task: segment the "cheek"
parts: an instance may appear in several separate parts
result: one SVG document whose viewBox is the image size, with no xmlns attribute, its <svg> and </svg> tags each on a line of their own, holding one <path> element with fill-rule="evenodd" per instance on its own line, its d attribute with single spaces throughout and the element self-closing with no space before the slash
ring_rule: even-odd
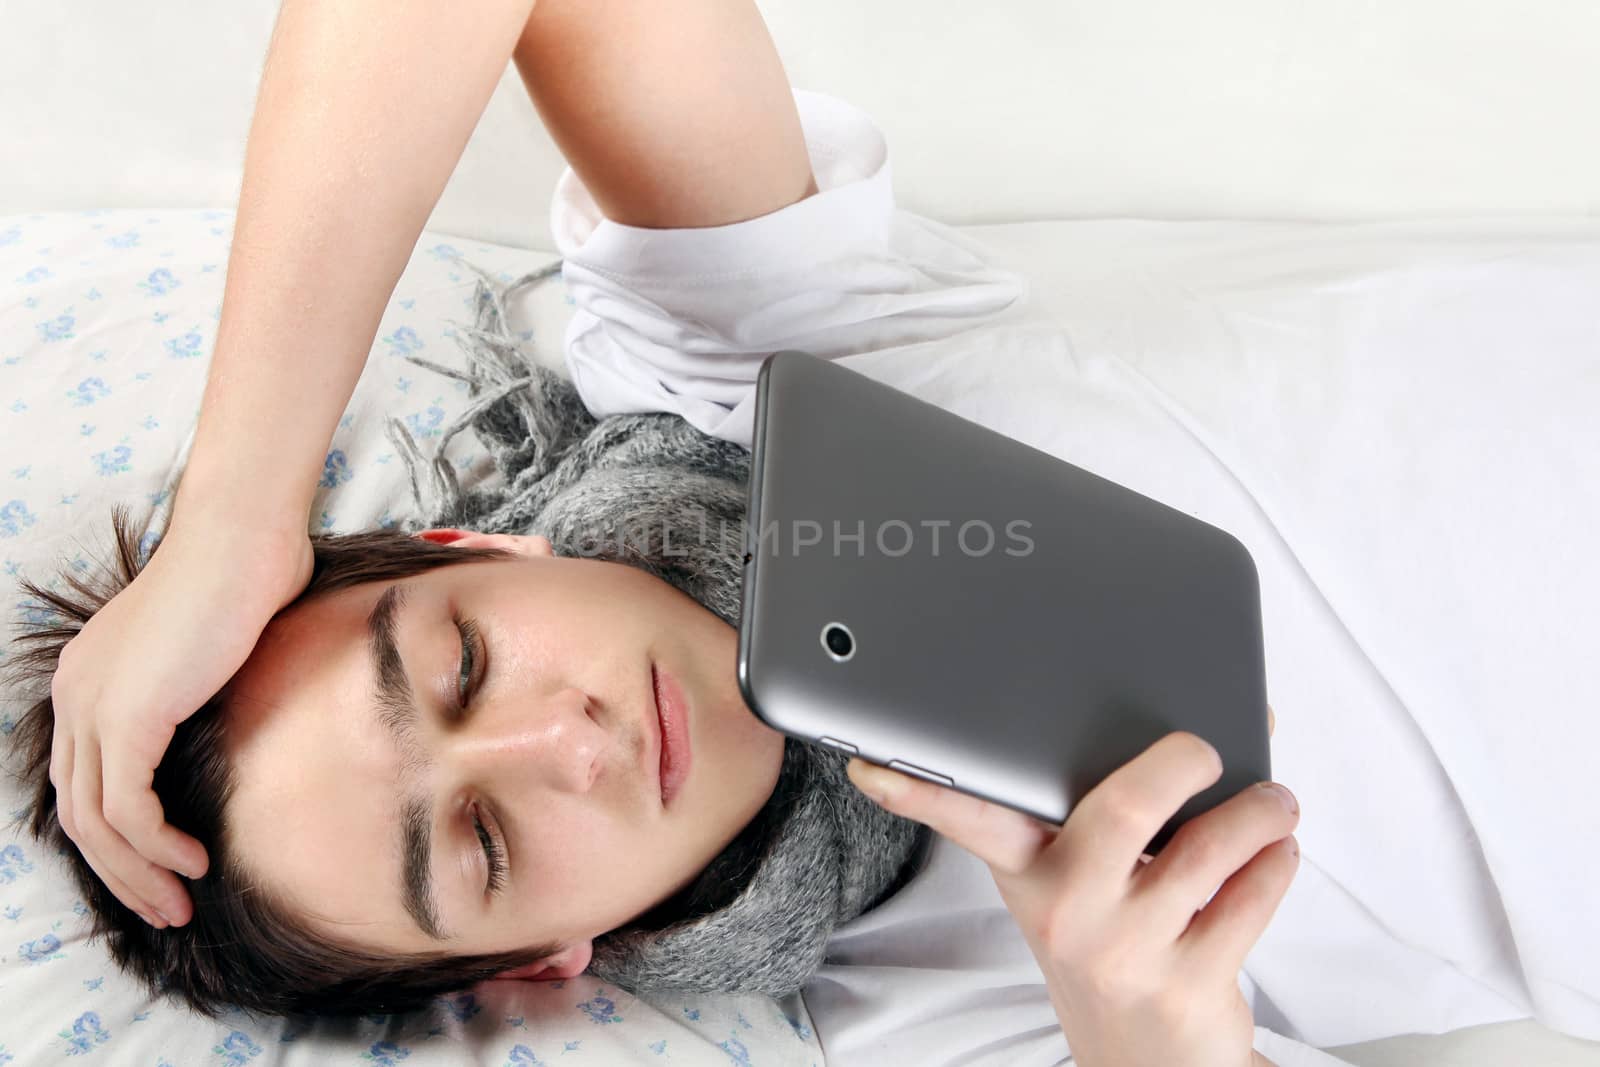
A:
<svg viewBox="0 0 1600 1067">
<path fill-rule="evenodd" d="M 625 895 L 649 889 L 650 874 L 671 851 L 661 830 L 623 824 L 575 798 L 563 801 L 542 803 L 528 836 L 528 864 L 522 869 L 530 871 L 528 892 L 539 899 L 541 907 L 557 907 L 576 916 L 589 913 Z"/>
<path fill-rule="evenodd" d="M 575 599 L 553 588 L 532 596 L 511 596 L 483 610 L 483 619 L 493 622 L 495 645 L 503 663 L 529 686 L 604 685 L 616 669 L 626 646 L 635 643 L 635 620 L 605 610 L 603 596 Z M 470 606 L 463 608 L 465 614 L 473 614 Z"/>
<path fill-rule="evenodd" d="M 726 682 L 717 687 L 715 700 L 709 702 L 708 714 L 702 715 L 696 739 L 705 738 L 704 744 L 721 752 L 724 759 L 742 759 L 754 756 L 776 744 L 781 745 L 781 735 L 774 741 L 775 732 L 759 720 L 748 708 L 737 690 L 736 683 Z M 724 764 L 724 769 L 736 773 L 740 772 L 737 765 L 729 767 Z"/>
<path fill-rule="evenodd" d="M 741 696 L 734 692 L 721 709 L 722 713 L 704 747 L 715 756 L 717 771 L 713 781 L 719 785 L 718 792 L 724 795 L 720 802 L 724 806 L 735 801 L 733 791 L 719 783 L 739 783 L 736 800 L 738 804 L 760 806 L 771 794 L 781 771 L 786 737 L 759 720 L 745 705 Z"/>
</svg>

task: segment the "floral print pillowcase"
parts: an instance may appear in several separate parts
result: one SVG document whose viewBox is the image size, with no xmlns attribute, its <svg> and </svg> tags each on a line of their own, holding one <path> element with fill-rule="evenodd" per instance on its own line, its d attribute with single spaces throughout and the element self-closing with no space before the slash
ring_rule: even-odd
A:
<svg viewBox="0 0 1600 1067">
<path fill-rule="evenodd" d="M 152 550 L 170 514 L 171 487 L 187 455 L 219 319 L 233 217 L 231 210 L 98 210 L 0 216 L 0 600 L 7 626 L 44 616 L 17 588 L 19 574 L 41 582 L 65 565 L 82 571 L 109 549 L 111 505 L 128 504 L 136 519 L 153 516 L 144 550 Z M 59 863 L 11 823 L 24 801 L 8 777 L 0 785 L 0 987 L 0 1066 L 84 1061 L 177 1065 L 533 1065 L 577 1060 L 601 1064 L 663 1058 L 678 1064 L 820 1065 L 824 1058 L 800 997 L 686 997 L 646 1003 L 587 976 L 551 983 L 494 982 L 438 1001 L 426 1012 L 343 1023 L 248 1018 L 237 1011 L 211 1021 L 145 992 L 117 970 L 99 945 L 86 942 L 87 913 Z M 310 521 L 311 529 L 342 531 L 394 524 L 411 513 L 407 472 L 383 431 L 385 417 L 400 417 L 425 449 L 466 405 L 465 384 L 407 361 L 410 354 L 449 367 L 465 366 L 452 338 L 470 320 L 475 277 L 458 256 L 507 281 L 552 262 L 555 255 L 424 232 L 390 300 L 358 386 L 332 440 Z M 557 368 L 570 304 L 558 274 L 521 292 L 509 311 L 539 362 Z M 464 482 L 489 475 L 489 459 L 469 429 L 448 448 Z M 0 746 L 21 711 L 12 694 L 0 693 Z"/>
</svg>

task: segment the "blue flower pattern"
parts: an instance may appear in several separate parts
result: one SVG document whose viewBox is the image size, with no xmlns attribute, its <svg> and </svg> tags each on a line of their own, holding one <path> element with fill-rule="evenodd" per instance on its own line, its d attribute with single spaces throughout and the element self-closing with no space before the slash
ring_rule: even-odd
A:
<svg viewBox="0 0 1600 1067">
<path fill-rule="evenodd" d="M 73 391 L 67 395 L 74 406 L 84 406 L 93 404 L 96 399 L 110 395 L 110 391 L 103 379 L 99 377 L 89 377 L 80 381 Z"/>
<path fill-rule="evenodd" d="M 181 359 L 192 359 L 201 356 L 205 350 L 203 346 L 204 340 L 203 336 L 197 332 L 191 331 L 180 336 L 168 339 L 165 343 L 166 350 L 171 357 Z"/>
<path fill-rule="evenodd" d="M 143 289 L 151 296 L 158 296 L 167 294 L 181 284 L 168 269 L 163 267 L 150 272 L 146 280 L 138 283 L 139 287 Z"/>
<path fill-rule="evenodd" d="M 46 605 L 21 595 L 18 578 L 53 579 L 58 561 L 83 574 L 92 543 L 103 540 L 111 500 L 152 509 L 138 552 L 146 560 L 160 543 L 182 447 L 194 424 L 215 339 L 233 212 L 95 210 L 0 216 L 0 306 L 0 531 L 0 606 L 12 623 L 48 624 L 57 618 Z M 554 982 L 498 983 L 440 998 L 433 1012 L 357 1020 L 353 1030 L 310 1019 L 257 1021 L 229 1012 L 220 1028 L 148 993 L 114 967 L 101 943 L 87 941 L 91 916 L 52 858 L 40 864 L 40 851 L 20 827 L 10 823 L 0 830 L 0 930 L 11 934 L 0 950 L 0 982 L 5 1002 L 38 1006 L 22 1013 L 0 1009 L 0 1067 L 15 1061 L 48 1065 L 81 1057 L 162 1067 L 324 1063 L 357 1067 L 551 1067 L 563 1063 L 632 1061 L 640 1056 L 694 1066 L 729 1063 L 807 1067 L 821 1062 L 820 1048 L 797 1009 L 766 998 L 695 998 L 654 1008 L 587 976 Z M 503 281 L 549 262 L 551 255 L 424 233 L 374 337 L 366 372 L 330 443 L 311 510 L 313 530 L 392 527 L 413 513 L 405 468 L 382 430 L 383 416 L 399 417 L 417 440 L 436 439 L 471 399 L 461 384 L 408 361 L 408 354 L 464 367 L 450 341 L 472 294 L 473 275 L 455 261 L 464 256 Z M 573 306 L 559 275 L 538 287 L 548 311 L 535 312 L 539 338 L 560 338 L 558 315 Z M 447 454 L 467 485 L 483 450 L 469 431 L 453 439 Z M 16 713 L 0 703 L 0 735 L 16 727 Z M 4 801 L 13 818 L 24 813 L 14 791 Z M 55 556 L 83 529 L 83 547 Z M 118 1049 L 129 1025 L 143 1036 Z"/>
<path fill-rule="evenodd" d="M 446 997 L 441 999 L 441 1004 L 449 1015 L 458 1022 L 465 1022 L 480 1013 L 481 1009 L 477 1003 L 475 995 L 470 993 L 465 993 Z"/>
<path fill-rule="evenodd" d="M 717 1045 L 727 1054 L 729 1061 L 742 1067 L 749 1067 L 752 1063 L 748 1047 L 736 1037 L 730 1037 Z"/>
<path fill-rule="evenodd" d="M 22 847 L 13 843 L 0 848 L 0 884 L 12 883 L 22 876 L 31 873 L 34 869 L 32 863 L 28 861 Z"/>
<path fill-rule="evenodd" d="M 61 944 L 60 940 L 53 934 L 46 934 L 36 940 L 24 942 L 19 946 L 18 953 L 19 957 L 30 963 L 38 963 L 48 960 L 64 958 L 60 952 Z"/>
<path fill-rule="evenodd" d="M 25 502 L 20 499 L 11 499 L 0 506 L 0 537 L 18 537 L 24 528 L 34 525 L 36 519 L 29 511 Z"/>
<path fill-rule="evenodd" d="M 67 312 L 63 312 L 55 317 L 37 324 L 40 334 L 45 341 L 52 342 L 73 339 L 76 320 L 74 316 Z"/>
<path fill-rule="evenodd" d="M 131 470 L 130 461 L 133 452 L 126 444 L 120 444 L 109 450 L 93 454 L 92 458 L 96 464 L 96 473 L 102 476 L 107 476 L 119 473 L 125 473 Z"/>
<path fill-rule="evenodd" d="M 232 1030 L 223 1040 L 213 1047 L 212 1052 L 217 1057 L 216 1062 L 224 1067 L 242 1067 L 262 1052 L 262 1047 L 243 1031 Z"/>
<path fill-rule="evenodd" d="M 96 1046 L 103 1044 L 110 1040 L 111 1035 L 103 1026 L 98 1014 L 91 1011 L 82 1014 L 75 1019 L 69 1029 L 60 1030 L 58 1035 L 67 1042 L 66 1054 L 71 1055 L 80 1055 L 93 1051 Z"/>
<path fill-rule="evenodd" d="M 399 328 L 389 335 L 382 338 L 390 347 L 388 354 L 392 356 L 402 356 L 419 350 L 424 346 L 420 337 L 410 325 Z"/>
<path fill-rule="evenodd" d="M 579 1004 L 579 1009 L 589 1016 L 595 1023 L 606 1024 L 621 1022 L 623 1018 L 616 1013 L 616 1004 L 611 998 L 598 994 Z"/>
<path fill-rule="evenodd" d="M 442 432 L 442 424 L 444 420 L 444 410 L 439 405 L 439 397 L 423 412 L 405 415 L 404 421 L 414 438 L 420 439 L 437 436 Z"/>
<path fill-rule="evenodd" d="M 390 1041 L 379 1041 L 374 1043 L 363 1053 L 361 1058 L 372 1063 L 377 1067 L 396 1067 L 400 1062 L 409 1058 L 412 1052 L 409 1048 L 400 1046 Z"/>
<path fill-rule="evenodd" d="M 328 454 L 325 460 L 324 471 L 319 483 L 321 488 L 335 488 L 349 481 L 353 475 L 344 452 L 336 449 Z"/>
</svg>

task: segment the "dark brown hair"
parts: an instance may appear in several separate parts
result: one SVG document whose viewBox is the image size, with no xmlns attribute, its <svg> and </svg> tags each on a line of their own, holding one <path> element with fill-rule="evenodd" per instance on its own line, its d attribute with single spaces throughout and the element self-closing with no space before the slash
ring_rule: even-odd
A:
<svg viewBox="0 0 1600 1067">
<path fill-rule="evenodd" d="M 225 755 L 223 702 L 216 695 L 178 727 L 153 780 L 168 822 L 200 840 L 211 860 L 206 876 L 186 884 L 194 902 L 193 919 L 183 927 L 152 928 L 125 906 L 104 885 L 60 827 L 49 770 L 54 723 L 50 686 L 62 649 L 100 608 L 136 578 L 146 561 L 124 506 L 112 512 L 115 560 L 94 583 L 67 569 L 61 574 L 78 596 L 46 590 L 23 577 L 20 587 L 53 611 L 55 617 L 28 624 L 12 643 L 16 653 L 6 665 L 0 682 L 17 687 L 25 709 L 13 733 L 13 752 L 28 803 L 22 814 L 34 837 L 63 854 L 92 917 L 91 939 L 104 938 L 116 963 L 155 991 L 173 994 L 209 1016 L 230 1005 L 267 1015 L 346 1015 L 401 1012 L 561 950 L 559 943 L 484 955 L 376 954 L 321 937 L 267 894 L 254 891 L 236 856 L 229 851 L 224 812 L 234 781 Z M 348 534 L 313 534 L 314 568 L 308 585 L 287 608 L 356 584 L 404 578 L 443 566 L 514 557 L 505 549 L 448 547 L 395 531 L 379 529 Z"/>
</svg>

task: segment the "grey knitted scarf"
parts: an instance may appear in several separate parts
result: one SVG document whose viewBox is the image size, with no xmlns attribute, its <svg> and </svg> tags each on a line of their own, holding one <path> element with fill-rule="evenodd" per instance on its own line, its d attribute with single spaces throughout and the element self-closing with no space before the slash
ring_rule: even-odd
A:
<svg viewBox="0 0 1600 1067">
<path fill-rule="evenodd" d="M 517 288 L 558 274 L 560 260 L 504 286 L 465 259 L 457 261 L 477 275 L 474 325 L 455 324 L 470 366 L 463 372 L 411 355 L 413 364 L 468 382 L 471 401 L 425 458 L 401 421 L 389 419 L 387 431 L 408 466 L 418 517 L 401 524 L 408 533 L 433 526 L 546 536 L 556 555 L 604 559 L 631 565 L 674 585 L 734 628 L 739 620 L 750 454 L 739 445 L 707 436 L 673 413 L 592 417 L 568 380 L 526 357 L 509 332 L 504 299 Z M 843 753 L 786 737 L 779 779 L 765 806 L 693 883 L 651 912 L 595 940 L 589 973 L 640 996 L 655 992 L 759 992 L 781 997 L 799 989 L 822 963 L 833 928 L 880 904 L 922 868 L 932 834 L 929 828 L 886 811 L 860 794 L 845 774 Z M 498 474 L 464 490 L 444 453 L 453 436 L 470 425 L 495 461 Z"/>
</svg>

